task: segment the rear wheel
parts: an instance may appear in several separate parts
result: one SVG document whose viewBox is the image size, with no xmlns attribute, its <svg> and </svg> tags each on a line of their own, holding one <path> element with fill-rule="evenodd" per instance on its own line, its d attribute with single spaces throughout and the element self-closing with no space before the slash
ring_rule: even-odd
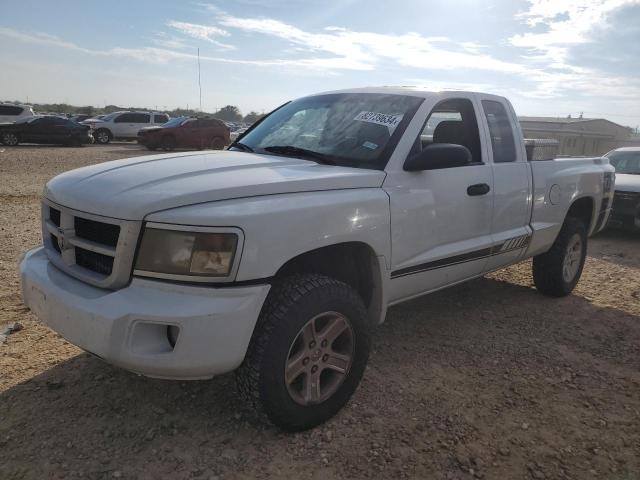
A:
<svg viewBox="0 0 640 480">
<path fill-rule="evenodd" d="M 210 143 L 210 149 L 218 150 L 222 150 L 224 148 L 225 144 L 225 143 L 222 138 L 218 137 L 214 137 Z"/>
<path fill-rule="evenodd" d="M 10 146 L 14 146 L 18 145 L 19 141 L 19 140 L 16 134 L 11 132 L 7 132 L 2 134 L 2 143 L 5 145 Z"/>
<path fill-rule="evenodd" d="M 167 135 L 162 138 L 161 145 L 163 150 L 166 151 L 172 151 L 175 149 L 176 145 L 176 138 L 170 135 Z"/>
<path fill-rule="evenodd" d="M 356 292 L 343 282 L 319 274 L 297 274 L 281 280 L 273 286 L 261 313 L 244 362 L 236 374 L 239 391 L 248 402 L 277 426 L 288 431 L 304 430 L 324 422 L 337 413 L 347 402 L 359 384 L 368 359 L 370 344 L 370 333 L 364 304 Z"/>
<path fill-rule="evenodd" d="M 541 293 L 555 297 L 561 297 L 570 294 L 579 281 L 585 262 L 587 247 L 587 232 L 586 227 L 580 219 L 569 217 L 565 221 L 559 234 L 551 248 L 548 252 L 534 257 L 533 262 L 533 275 L 535 286 Z"/>
<path fill-rule="evenodd" d="M 94 138 L 96 143 L 101 144 L 107 144 L 111 141 L 112 137 L 112 135 L 110 131 L 106 129 L 102 128 L 96 131 L 93 136 Z"/>
</svg>

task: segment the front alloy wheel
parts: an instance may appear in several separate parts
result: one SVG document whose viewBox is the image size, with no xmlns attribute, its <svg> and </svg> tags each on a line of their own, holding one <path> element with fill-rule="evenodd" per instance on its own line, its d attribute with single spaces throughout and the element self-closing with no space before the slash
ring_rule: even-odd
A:
<svg viewBox="0 0 640 480">
<path fill-rule="evenodd" d="M 295 402 L 306 406 L 320 403 L 326 400 L 334 394 L 342 384 L 346 377 L 352 364 L 354 335 L 349 319 L 340 313 L 334 312 L 325 312 L 314 317 L 301 329 L 291 345 L 285 366 L 285 379 L 290 396 Z"/>
<path fill-rule="evenodd" d="M 111 140 L 111 136 L 107 130 L 105 129 L 99 129 L 94 135 L 95 141 L 100 144 L 107 144 Z"/>
<path fill-rule="evenodd" d="M 10 146 L 14 146 L 18 144 L 19 143 L 17 135 L 13 133 L 9 132 L 3 134 L 2 139 L 2 143 L 5 145 Z"/>
<path fill-rule="evenodd" d="M 366 367 L 370 346 L 370 327 L 364 303 L 356 291 L 344 282 L 316 273 L 299 273 L 277 280 L 272 286 L 257 323 L 243 364 L 236 372 L 236 376 L 239 392 L 258 412 L 283 430 L 298 431 L 311 428 L 330 419 L 346 404 L 357 387 Z"/>
</svg>

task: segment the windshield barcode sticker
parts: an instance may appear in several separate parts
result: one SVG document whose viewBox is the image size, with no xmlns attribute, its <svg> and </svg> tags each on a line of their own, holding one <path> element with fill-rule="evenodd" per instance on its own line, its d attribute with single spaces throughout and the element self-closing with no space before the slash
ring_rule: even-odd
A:
<svg viewBox="0 0 640 480">
<path fill-rule="evenodd" d="M 392 115 L 380 113 L 363 111 L 354 118 L 355 121 L 362 121 L 372 123 L 389 127 L 390 130 L 394 130 L 398 125 L 402 119 L 404 115 Z"/>
</svg>

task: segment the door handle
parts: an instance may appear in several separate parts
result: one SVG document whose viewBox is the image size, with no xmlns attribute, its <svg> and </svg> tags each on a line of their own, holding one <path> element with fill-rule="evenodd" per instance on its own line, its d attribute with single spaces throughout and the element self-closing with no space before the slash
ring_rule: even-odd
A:
<svg viewBox="0 0 640 480">
<path fill-rule="evenodd" d="M 470 196 L 479 196 L 487 194 L 490 190 L 490 186 L 488 184 L 482 183 L 480 184 L 476 184 L 472 185 L 467 188 L 467 194 Z"/>
</svg>

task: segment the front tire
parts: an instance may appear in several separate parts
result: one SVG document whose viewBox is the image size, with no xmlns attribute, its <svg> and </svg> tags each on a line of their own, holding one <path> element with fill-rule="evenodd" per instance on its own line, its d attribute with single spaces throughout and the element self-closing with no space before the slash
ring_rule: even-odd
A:
<svg viewBox="0 0 640 480">
<path fill-rule="evenodd" d="M 549 251 L 533 258 L 533 277 L 536 288 L 543 294 L 554 297 L 562 297 L 570 294 L 579 281 L 584 266 L 587 249 L 587 232 L 586 227 L 582 221 L 573 217 L 569 217 L 565 221 L 557 238 Z"/>
<path fill-rule="evenodd" d="M 236 374 L 238 388 L 242 397 L 275 425 L 286 431 L 300 431 L 319 425 L 334 416 L 348 401 L 359 384 L 368 359 L 370 346 L 370 329 L 364 304 L 359 295 L 348 285 L 340 281 L 319 274 L 295 274 L 274 284 L 262 310 L 244 362 Z"/>
<path fill-rule="evenodd" d="M 2 143 L 7 146 L 15 146 L 19 144 L 19 140 L 17 135 L 15 133 L 11 132 L 7 132 L 2 135 Z"/>
<path fill-rule="evenodd" d="M 108 144 L 111 140 L 112 139 L 112 135 L 110 131 L 106 129 L 102 128 L 96 131 L 94 135 L 93 135 L 96 143 L 104 145 L 104 144 Z"/>
</svg>

